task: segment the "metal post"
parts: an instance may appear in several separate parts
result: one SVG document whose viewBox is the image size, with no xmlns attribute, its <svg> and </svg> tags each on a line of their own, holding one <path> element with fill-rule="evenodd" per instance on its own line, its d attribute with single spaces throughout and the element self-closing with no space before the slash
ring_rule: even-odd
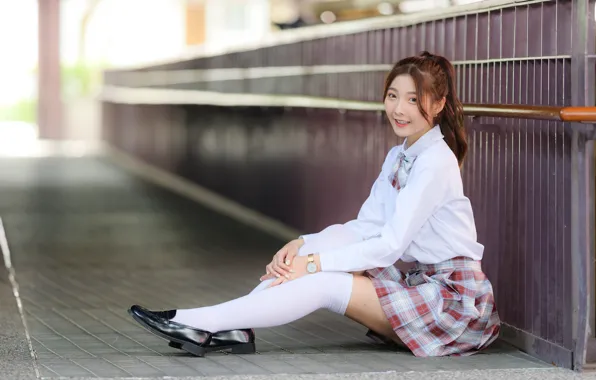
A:
<svg viewBox="0 0 596 380">
<path fill-rule="evenodd" d="M 574 342 L 574 361 L 573 365 L 576 370 L 581 370 L 585 364 L 587 341 L 589 337 L 590 330 L 589 326 L 595 306 L 591 301 L 594 290 L 593 276 L 594 268 L 591 260 L 594 256 L 593 235 L 593 212 L 588 208 L 593 204 L 594 198 L 593 188 L 594 174 L 592 151 L 594 142 L 589 141 L 592 136 L 587 130 L 593 127 L 576 123 L 572 125 L 572 140 L 571 153 L 572 157 L 571 190 L 571 241 L 572 267 L 574 282 L 572 286 L 572 302 L 573 312 L 572 327 Z M 571 78 L 572 104 L 576 106 L 594 105 L 594 68 L 588 66 L 588 58 L 594 50 L 594 0 L 571 0 L 574 8 L 572 26 L 572 74 Z"/>
<path fill-rule="evenodd" d="M 62 137 L 62 112 L 61 89 L 60 60 L 60 0 L 38 0 L 39 46 L 39 51 L 38 96 L 38 119 L 39 137 L 42 139 L 58 139 Z"/>
</svg>

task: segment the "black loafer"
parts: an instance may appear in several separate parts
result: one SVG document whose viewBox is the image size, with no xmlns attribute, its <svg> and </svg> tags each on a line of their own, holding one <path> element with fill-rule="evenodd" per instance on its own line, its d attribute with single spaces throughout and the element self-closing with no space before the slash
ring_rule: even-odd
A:
<svg viewBox="0 0 596 380">
<path fill-rule="evenodd" d="M 255 334 L 253 329 L 239 329 L 233 330 L 216 332 L 211 334 L 211 340 L 208 345 L 203 347 L 204 351 L 205 352 L 230 350 L 232 354 L 252 354 L 256 352 L 255 341 Z M 141 306 L 136 305 L 133 306 L 145 314 L 151 314 L 168 321 L 174 318 L 177 310 L 155 311 L 149 310 Z M 183 345 L 179 341 L 170 340 L 169 346 L 178 349 L 186 350 Z"/>
<path fill-rule="evenodd" d="M 204 356 L 205 352 L 211 341 L 212 334 L 206 331 L 198 329 L 171 321 L 148 311 L 144 308 L 137 305 L 133 305 L 128 312 L 135 320 L 152 333 L 169 341 L 179 344 L 181 349 L 200 357 Z"/>
<path fill-rule="evenodd" d="M 389 338 L 377 333 L 374 331 L 369 329 L 365 335 L 374 341 L 378 344 L 383 344 L 395 349 L 402 349 L 409 350 L 409 349 L 405 344 L 401 344 L 394 341 Z"/>
<path fill-rule="evenodd" d="M 253 354 L 256 352 L 255 339 L 255 334 L 253 329 L 236 329 L 238 330 L 220 331 L 221 332 L 212 333 L 212 338 L 210 344 L 205 347 L 205 352 L 230 350 L 231 354 Z M 183 349 L 180 344 L 172 341 L 170 341 L 168 346 L 178 349 Z"/>
<path fill-rule="evenodd" d="M 239 329 L 237 330 L 221 331 L 212 334 L 212 338 L 210 343 L 206 350 L 209 351 L 214 351 L 231 350 L 231 353 L 236 354 L 252 354 L 256 352 L 255 343 L 255 334 L 253 329 Z"/>
</svg>

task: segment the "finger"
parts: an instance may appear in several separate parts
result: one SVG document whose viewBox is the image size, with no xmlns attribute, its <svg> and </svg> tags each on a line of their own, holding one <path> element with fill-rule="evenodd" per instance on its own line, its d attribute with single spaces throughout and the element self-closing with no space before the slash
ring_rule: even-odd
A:
<svg viewBox="0 0 596 380">
<path fill-rule="evenodd" d="M 289 265 L 287 262 L 287 256 L 290 250 L 287 246 L 286 246 L 284 250 L 278 255 L 276 256 L 277 260 L 278 263 L 283 266 L 285 263 L 285 265 Z"/>
<path fill-rule="evenodd" d="M 273 287 L 279 285 L 284 282 L 288 280 L 283 277 L 280 277 L 271 283 L 268 287 Z"/>
<path fill-rule="evenodd" d="M 298 254 L 298 250 L 294 249 L 290 250 L 289 250 L 288 254 L 287 254 L 285 263 L 288 265 L 290 265 L 292 264 L 294 259 L 297 255 Z"/>
<path fill-rule="evenodd" d="M 266 274 L 260 278 L 263 280 L 273 278 L 277 277 L 276 276 L 273 269 L 271 264 L 269 264 L 266 268 Z"/>
<path fill-rule="evenodd" d="M 287 251 L 287 246 L 285 246 L 278 250 L 274 256 L 273 262 L 274 261 L 280 256 L 283 255 L 285 256 L 285 251 Z"/>
<path fill-rule="evenodd" d="M 291 244 L 288 244 L 281 250 L 279 252 L 276 256 L 278 263 L 280 263 L 280 266 L 286 270 L 289 270 L 290 261 L 288 261 L 287 257 L 289 253 L 292 249 L 290 245 Z"/>
<path fill-rule="evenodd" d="M 291 269 L 287 263 L 288 262 L 283 262 L 286 260 L 287 254 L 287 250 L 283 256 L 280 255 L 278 258 L 278 262 L 277 260 L 276 264 L 280 270 L 281 269 L 286 272 L 289 272 L 290 268 Z"/>
<path fill-rule="evenodd" d="M 274 263 L 276 264 L 272 265 L 273 271 L 274 274 L 279 277 L 284 277 L 289 278 L 289 271 L 284 269 L 280 267 L 278 263 Z"/>
<path fill-rule="evenodd" d="M 260 281 L 264 281 L 272 278 L 276 278 L 276 276 L 270 272 L 269 272 L 265 274 L 260 277 Z"/>
<path fill-rule="evenodd" d="M 272 269 L 277 273 L 281 275 L 285 275 L 288 272 L 289 268 L 287 270 L 286 267 L 283 263 L 279 263 L 281 262 L 277 260 L 273 262 L 272 263 Z"/>
<path fill-rule="evenodd" d="M 261 277 L 260 280 L 263 281 L 264 279 L 271 278 L 275 277 L 273 268 L 272 263 L 271 263 L 267 265 L 265 269 L 266 274 Z"/>
</svg>

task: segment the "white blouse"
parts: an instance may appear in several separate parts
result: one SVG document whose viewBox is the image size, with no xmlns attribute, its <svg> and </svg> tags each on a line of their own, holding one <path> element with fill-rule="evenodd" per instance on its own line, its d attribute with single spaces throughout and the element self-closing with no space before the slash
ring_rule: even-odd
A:
<svg viewBox="0 0 596 380">
<path fill-rule="evenodd" d="M 370 195 L 363 205 L 356 219 L 343 224 L 361 237 L 362 241 L 339 248 L 320 251 L 321 270 L 348 272 L 387 267 L 393 265 L 400 259 L 405 262 L 418 262 L 428 264 L 438 263 L 459 256 L 469 257 L 476 260 L 482 260 L 484 246 L 478 243 L 474 219 L 470 201 L 464 194 L 460 169 L 456 157 L 444 140 L 439 126 L 435 126 L 404 152 L 406 142 L 390 150 L 382 166 L 381 173 L 373 185 Z M 403 152 L 409 161 L 414 160 L 405 185 L 398 191 L 391 184 L 399 152 Z M 302 236 L 306 242 L 324 232 Z"/>
</svg>

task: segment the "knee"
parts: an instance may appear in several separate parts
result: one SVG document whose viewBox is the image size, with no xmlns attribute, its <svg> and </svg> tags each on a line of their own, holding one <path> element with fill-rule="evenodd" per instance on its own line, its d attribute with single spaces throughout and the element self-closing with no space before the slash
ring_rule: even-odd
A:
<svg viewBox="0 0 596 380">
<path fill-rule="evenodd" d="M 353 276 L 349 273 L 339 272 L 316 272 L 318 273 L 308 274 L 300 278 L 299 280 L 303 281 L 311 286 L 318 292 L 324 292 L 325 290 L 334 288 L 335 283 L 348 276 L 351 277 Z"/>
<path fill-rule="evenodd" d="M 311 274 L 307 274 L 298 280 L 301 280 L 306 283 L 310 284 L 312 286 L 317 287 L 321 285 L 325 280 L 325 279 L 329 273 L 327 272 L 316 272 L 318 273 Z"/>
<path fill-rule="evenodd" d="M 327 299 L 331 300 L 347 292 L 351 294 L 352 285 L 354 276 L 350 273 L 338 272 L 320 272 L 307 275 L 302 278 L 307 282 L 313 294 L 318 294 Z"/>
</svg>

